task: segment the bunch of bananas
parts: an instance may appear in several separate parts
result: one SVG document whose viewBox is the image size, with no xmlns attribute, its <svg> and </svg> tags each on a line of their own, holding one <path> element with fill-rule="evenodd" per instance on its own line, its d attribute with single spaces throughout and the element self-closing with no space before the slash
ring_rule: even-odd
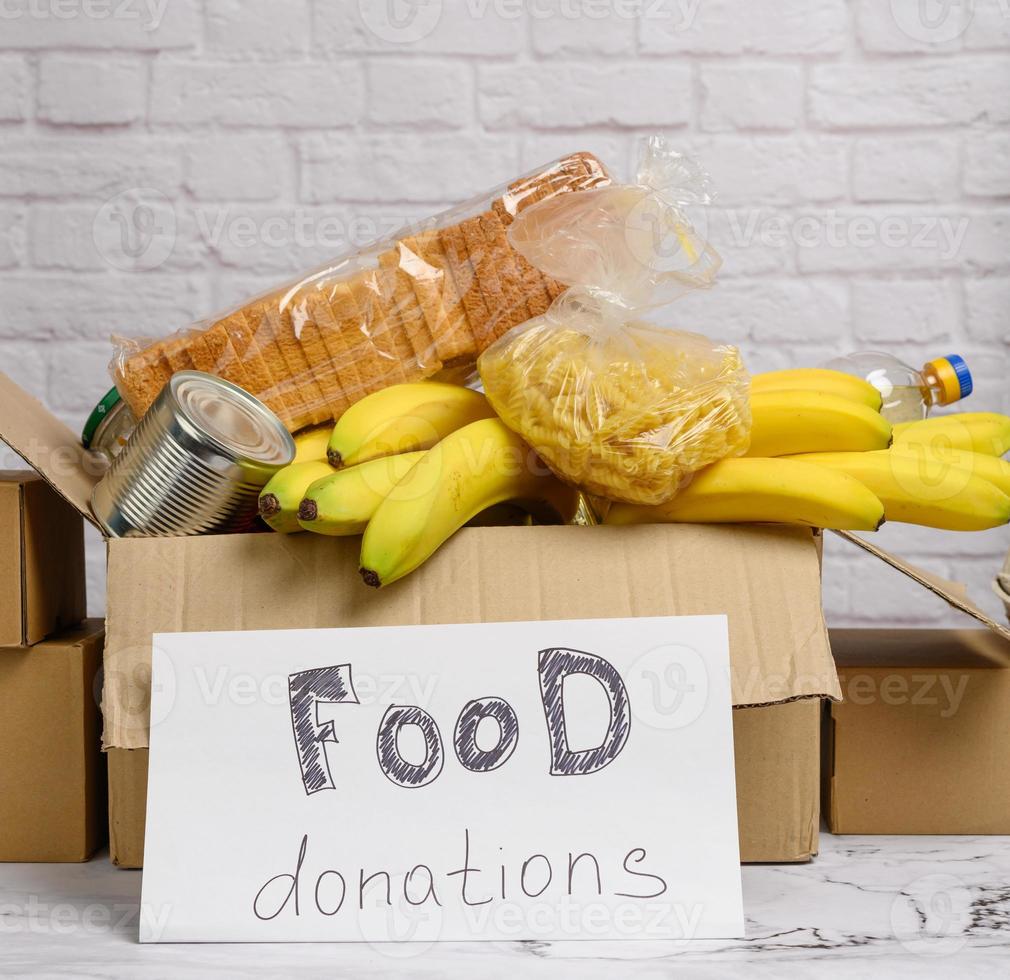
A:
<svg viewBox="0 0 1010 980">
<path fill-rule="evenodd" d="M 573 519 L 580 504 L 578 492 L 557 480 L 522 440 L 497 419 L 483 395 L 461 386 L 428 381 L 390 387 L 364 398 L 343 414 L 333 429 L 316 430 L 296 437 L 297 459 L 269 482 L 260 495 L 260 515 L 274 530 L 286 533 L 306 530 L 330 536 L 363 535 L 360 567 L 365 583 L 378 587 L 392 583 L 418 567 L 461 527 L 476 518 L 514 523 L 519 509 L 543 522 L 565 523 Z"/>
<path fill-rule="evenodd" d="M 659 522 L 775 522 L 854 530 L 873 530 L 886 520 L 952 530 L 981 530 L 1010 523 L 1010 465 L 999 458 L 1010 450 L 1010 417 L 992 413 L 966 413 L 939 417 L 891 427 L 879 413 L 881 394 L 869 383 L 842 373 L 819 369 L 800 369 L 755 376 L 752 383 L 752 442 L 746 457 L 723 460 L 703 470 L 668 503 L 652 507 L 616 504 L 605 518 L 608 524 Z"/>
<path fill-rule="evenodd" d="M 887 520 L 953 530 L 980 530 L 1010 523 L 1010 464 L 999 457 L 1010 451 L 1010 417 L 991 413 L 963 413 L 893 427 L 880 415 L 881 395 L 865 381 L 835 371 L 800 369 L 755 376 L 751 384 L 751 447 L 745 456 L 724 458 L 701 469 L 671 500 L 655 505 L 614 502 L 605 518 L 606 524 L 768 522 L 853 530 L 874 530 Z M 575 522 L 586 504 L 582 493 L 555 477 L 528 444 L 501 421 L 483 395 L 461 386 L 428 381 L 394 386 L 367 397 L 348 410 L 334 427 L 298 435 L 296 460 L 272 479 L 260 496 L 260 514 L 278 532 L 312 531 L 324 535 L 362 535 L 360 570 L 366 583 L 377 587 L 394 582 L 419 566 L 466 523 L 520 523 L 533 517 L 542 522 Z"/>
</svg>

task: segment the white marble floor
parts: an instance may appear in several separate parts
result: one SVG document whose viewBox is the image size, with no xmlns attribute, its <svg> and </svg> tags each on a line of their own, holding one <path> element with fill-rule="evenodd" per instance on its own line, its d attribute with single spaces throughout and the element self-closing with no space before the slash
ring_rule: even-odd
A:
<svg viewBox="0 0 1010 980">
<path fill-rule="evenodd" d="M 744 867 L 743 878 L 748 940 L 730 943 L 700 942 L 678 945 L 653 942 L 391 945 L 207 945 L 141 946 L 136 942 L 141 873 L 116 870 L 103 855 L 86 865 L 0 865 L 0 976 L 116 978 L 313 976 L 366 978 L 395 976 L 507 978 L 528 977 L 616 978 L 707 977 L 892 977 L 939 978 L 1010 977 L 1010 837 L 839 837 L 823 834 L 821 854 L 811 865 Z"/>
</svg>

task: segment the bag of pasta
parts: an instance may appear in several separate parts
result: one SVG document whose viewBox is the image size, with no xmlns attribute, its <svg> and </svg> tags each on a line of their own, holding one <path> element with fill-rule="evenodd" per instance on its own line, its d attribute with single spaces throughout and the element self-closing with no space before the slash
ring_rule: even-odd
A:
<svg viewBox="0 0 1010 980">
<path fill-rule="evenodd" d="M 477 365 L 488 399 L 506 424 L 526 440 L 561 479 L 611 500 L 650 504 L 668 501 L 692 473 L 722 458 L 745 453 L 750 439 L 749 380 L 738 349 L 656 323 L 658 311 L 690 289 L 710 287 L 722 261 L 699 235 L 685 213 L 688 207 L 710 203 L 706 178 L 691 161 L 672 150 L 660 136 L 647 140 L 635 183 L 576 192 L 529 207 L 509 228 L 510 244 L 536 268 L 568 285 L 546 313 L 512 329 L 482 353 Z"/>
</svg>

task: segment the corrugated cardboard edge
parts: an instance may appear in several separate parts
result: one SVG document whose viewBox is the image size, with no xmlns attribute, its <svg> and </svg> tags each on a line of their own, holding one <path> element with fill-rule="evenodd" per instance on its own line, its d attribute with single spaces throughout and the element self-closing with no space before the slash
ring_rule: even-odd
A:
<svg viewBox="0 0 1010 980">
<path fill-rule="evenodd" d="M 149 749 L 115 749 L 107 750 L 108 770 L 108 802 L 110 854 L 114 864 L 121 869 L 138 869 L 143 867 Z"/>
<path fill-rule="evenodd" d="M 101 675 L 106 634 L 102 620 L 85 620 L 81 628 L 87 631 L 80 641 L 83 677 L 93 696 L 86 697 L 82 719 L 84 763 L 88 792 L 84 855 L 81 860 L 87 860 L 107 842 L 108 816 L 107 761 L 101 751 L 94 751 L 100 745 L 103 722 L 98 699 L 98 682 Z"/>
<path fill-rule="evenodd" d="M 0 371 L 0 438 L 31 465 L 48 484 L 98 530 L 102 530 L 92 514 L 90 504 L 91 492 L 101 476 L 94 467 L 89 468 L 89 458 L 78 437 L 38 401 L 21 388 L 4 373 Z"/>
<path fill-rule="evenodd" d="M 24 484 L 18 486 L 19 560 L 19 575 L 20 579 L 19 590 L 20 614 L 20 646 L 25 647 L 29 646 L 28 597 L 28 583 L 26 525 L 26 506 L 27 502 Z"/>
<path fill-rule="evenodd" d="M 956 586 L 921 570 L 871 543 L 865 539 L 847 531 L 834 531 L 836 535 L 850 542 L 889 565 L 943 600 L 952 607 L 976 620 L 1005 640 L 1010 641 L 1010 628 L 998 623 L 977 606 Z M 1010 656 L 1006 663 L 1010 667 Z"/>
</svg>

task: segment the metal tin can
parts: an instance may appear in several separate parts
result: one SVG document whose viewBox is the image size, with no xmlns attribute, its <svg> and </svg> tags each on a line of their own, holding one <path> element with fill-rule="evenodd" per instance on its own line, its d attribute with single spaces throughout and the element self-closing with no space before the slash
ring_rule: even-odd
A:
<svg viewBox="0 0 1010 980">
<path fill-rule="evenodd" d="M 89 416 L 82 433 L 82 444 L 88 451 L 103 457 L 110 462 L 121 452 L 137 424 L 136 419 L 121 397 L 117 389 L 112 388 L 101 400 Z"/>
<path fill-rule="evenodd" d="M 138 425 L 127 444 L 92 493 L 92 510 L 108 534 L 114 537 L 177 536 L 248 531 L 256 526 L 258 495 L 271 476 L 294 459 L 295 443 L 279 419 L 252 395 L 222 379 L 198 372 L 184 371 L 175 374 Z"/>
</svg>

